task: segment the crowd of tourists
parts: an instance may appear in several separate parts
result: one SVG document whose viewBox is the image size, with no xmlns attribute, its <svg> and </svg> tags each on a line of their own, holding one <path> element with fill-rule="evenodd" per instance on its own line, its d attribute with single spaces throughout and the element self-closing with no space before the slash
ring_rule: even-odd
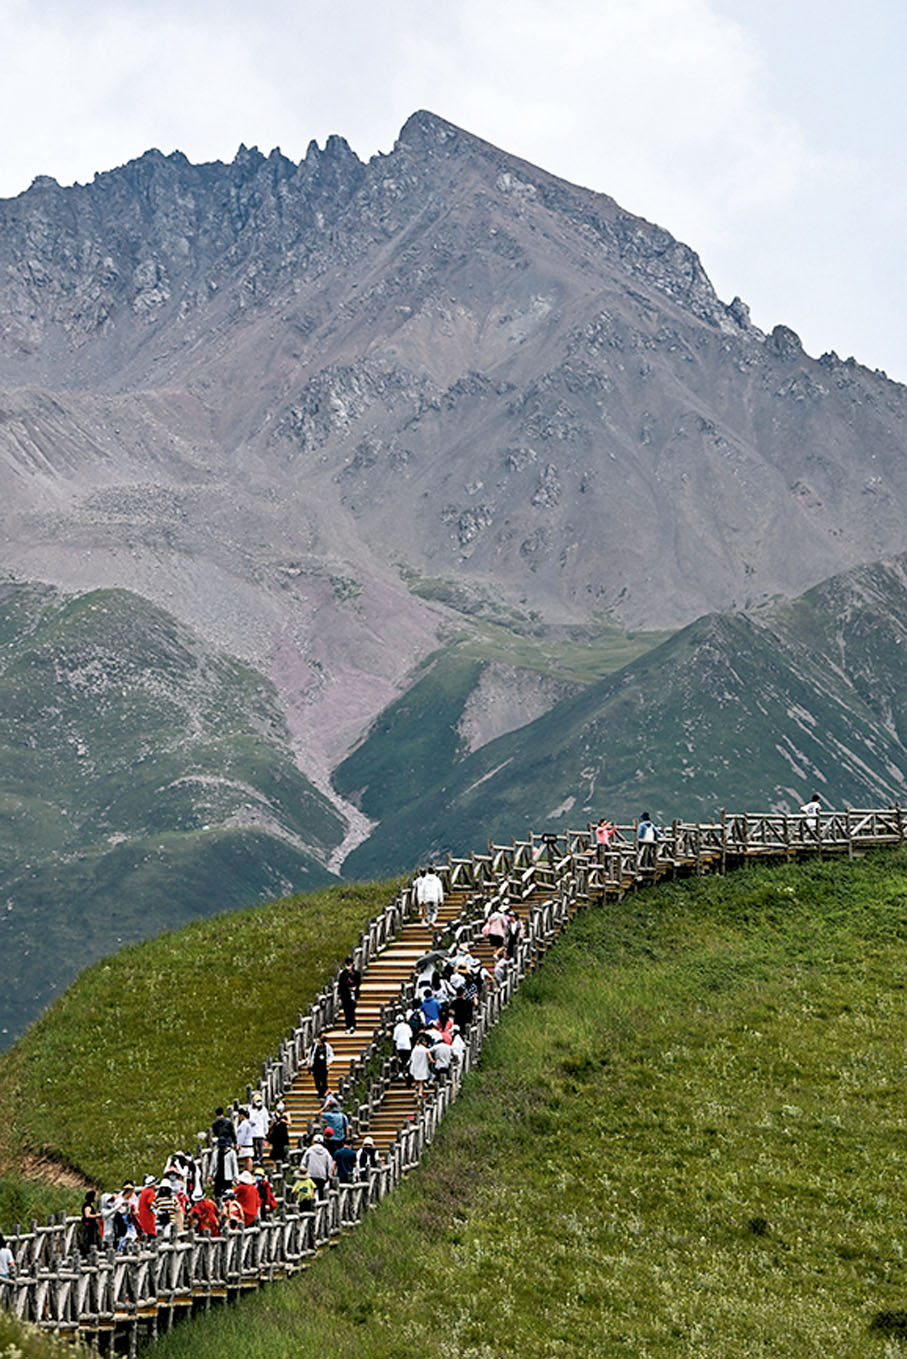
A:
<svg viewBox="0 0 907 1359">
<path fill-rule="evenodd" d="M 212 1127 L 212 1179 L 203 1184 L 201 1161 L 180 1151 L 169 1158 L 161 1177 L 145 1174 L 140 1185 L 128 1178 L 117 1192 L 104 1193 L 90 1188 L 84 1196 L 77 1235 L 78 1249 L 84 1255 L 103 1246 L 123 1250 L 132 1242 L 146 1245 L 175 1236 L 188 1229 L 214 1234 L 243 1229 L 269 1217 L 279 1205 L 263 1165 L 253 1161 L 253 1147 L 259 1156 L 273 1123 L 286 1123 L 285 1113 L 278 1109 L 272 1121 L 259 1097 L 255 1098 L 252 1109 L 240 1109 L 237 1123 L 218 1108 Z M 268 1123 L 261 1135 L 247 1142 L 248 1126 L 262 1128 L 262 1112 Z"/>
<path fill-rule="evenodd" d="M 282 1099 L 271 1114 L 259 1093 L 255 1094 L 249 1107 L 240 1107 L 234 1119 L 219 1106 L 210 1129 L 211 1154 L 206 1182 L 201 1161 L 180 1151 L 169 1158 L 161 1176 L 145 1175 L 140 1184 L 128 1179 L 116 1193 L 104 1193 L 92 1188 L 85 1192 L 76 1236 L 81 1255 L 111 1245 L 121 1251 L 133 1242 L 146 1245 L 176 1236 L 186 1230 L 217 1235 L 249 1228 L 269 1218 L 279 1205 L 261 1158 L 266 1144 L 275 1165 L 282 1169 L 287 1160 L 291 1132 Z M 336 1096 L 331 1095 L 319 1117 L 320 1129 L 311 1146 L 328 1144 L 329 1158 L 325 1165 L 314 1164 L 316 1184 L 336 1176 L 341 1183 L 365 1176 L 380 1164 L 373 1139 L 365 1138 L 358 1156 L 349 1145 L 349 1123 Z M 15 1260 L 0 1238 L 0 1277 L 11 1277 L 15 1270 Z M 300 1174 L 291 1188 L 291 1196 L 305 1208 L 305 1176 Z"/>
<path fill-rule="evenodd" d="M 235 1118 L 218 1108 L 211 1126 L 207 1183 L 203 1183 L 201 1161 L 180 1151 L 170 1157 L 160 1178 L 146 1174 L 140 1185 L 128 1179 L 115 1194 L 88 1189 L 82 1205 L 77 1240 L 82 1255 L 111 1244 L 120 1251 L 133 1242 L 146 1244 L 180 1234 L 187 1229 L 215 1234 L 250 1228 L 276 1211 L 277 1200 L 263 1164 L 266 1147 L 274 1164 L 282 1169 L 288 1158 L 291 1131 L 282 1099 L 271 1113 L 257 1091 L 248 1107 L 240 1107 Z M 465 1056 L 467 1035 L 485 992 L 501 986 L 514 962 L 523 931 L 521 919 L 505 904 L 491 911 L 482 931 L 493 952 L 490 962 L 484 964 L 467 941 L 425 954 L 417 967 L 414 1004 L 397 1012 L 392 1038 L 397 1072 L 422 1098 L 432 1083 L 457 1075 Z M 305 1060 L 321 1102 L 314 1133 L 286 1182 L 289 1199 L 305 1211 L 326 1195 L 329 1183 L 351 1183 L 367 1178 L 381 1163 L 373 1137 L 364 1137 L 357 1151 L 352 1144 L 350 1121 L 337 1094 L 328 1093 L 334 1052 L 324 1032 L 312 1044 Z M 349 958 L 344 964 L 344 1021 L 352 1028 L 360 979 Z M 424 906 L 432 918 L 442 896 L 429 880 Z M 15 1269 L 0 1245 L 0 1271 Z"/>
<path fill-rule="evenodd" d="M 117 1251 L 174 1237 L 188 1229 L 213 1235 L 250 1228 L 273 1214 L 279 1205 L 263 1164 L 266 1146 L 273 1164 L 282 1169 L 288 1158 L 291 1131 L 282 1099 L 272 1113 L 258 1091 L 248 1106 L 238 1108 L 235 1118 L 218 1108 L 211 1126 L 207 1181 L 203 1181 L 202 1161 L 181 1151 L 171 1155 L 160 1177 L 145 1175 L 140 1184 L 128 1178 L 117 1192 L 85 1191 L 76 1242 L 83 1256 L 112 1245 Z M 422 1098 L 433 1083 L 457 1074 L 465 1056 L 467 1035 L 485 992 L 501 986 L 514 962 L 524 929 L 520 918 L 505 903 L 492 910 L 482 931 L 493 953 L 490 962 L 482 963 L 468 942 L 456 942 L 448 949 L 429 952 L 418 963 L 413 1004 L 397 1012 L 392 1038 L 397 1072 Z M 305 1059 L 321 1104 L 313 1134 L 287 1182 L 288 1198 L 305 1212 L 326 1196 L 328 1186 L 365 1180 L 382 1164 L 373 1137 L 364 1137 L 357 1151 L 352 1145 L 350 1122 L 337 1095 L 328 1091 L 334 1052 L 324 1032 L 313 1043 Z M 418 874 L 415 893 L 424 919 L 433 925 L 443 898 L 443 885 L 432 869 Z M 347 1031 L 353 1030 L 361 978 L 349 957 L 341 970 L 338 989 Z M 16 1265 L 12 1251 L 0 1236 L 0 1279 L 14 1277 Z"/>
</svg>

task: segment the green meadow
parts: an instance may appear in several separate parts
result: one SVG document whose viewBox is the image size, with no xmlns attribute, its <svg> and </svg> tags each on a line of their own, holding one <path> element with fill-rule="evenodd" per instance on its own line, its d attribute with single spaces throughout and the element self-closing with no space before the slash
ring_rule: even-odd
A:
<svg viewBox="0 0 907 1359">
<path fill-rule="evenodd" d="M 676 883 L 583 913 L 520 991 L 419 1170 L 336 1249 L 324 1252 L 304 1275 L 178 1329 L 155 1346 L 156 1359 L 302 1359 L 327 1353 L 367 1359 L 630 1356 L 785 1356 L 891 1356 L 907 1352 L 904 1173 L 907 1160 L 904 1024 L 907 989 L 907 850 L 851 862 L 837 860 L 741 871 L 727 878 Z"/>
<path fill-rule="evenodd" d="M 171 1151 L 194 1149 L 197 1132 L 209 1126 L 215 1106 L 242 1095 L 319 992 L 367 925 L 394 898 L 397 882 L 339 886 L 204 920 L 123 950 L 89 967 L 0 1060 L 0 1163 L 7 1172 L 0 1181 L 0 1229 L 81 1202 L 81 1196 L 24 1180 L 14 1169 L 36 1156 L 71 1169 L 98 1186 L 117 1189 L 125 1177 L 160 1172 Z"/>
<path fill-rule="evenodd" d="M 423 1163 L 388 1200 L 301 1275 L 180 1326 L 148 1350 L 157 1359 L 306 1359 L 327 1353 L 364 1359 L 652 1357 L 830 1356 L 891 1358 L 907 1352 L 905 1009 L 907 1002 L 907 848 L 855 860 L 825 859 L 669 884 L 582 912 L 509 1007 Z M 247 947 L 256 936 L 239 928 L 230 953 L 206 952 L 218 939 L 185 931 L 163 938 L 138 1009 L 169 1013 L 171 993 L 191 998 L 192 976 L 230 974 L 229 987 L 181 1003 L 177 1027 L 142 1039 L 150 1104 L 140 1105 L 142 1080 L 117 1075 L 130 1060 L 129 1019 L 91 1030 L 105 1002 L 102 968 L 91 969 L 11 1054 L 21 1081 L 30 1061 L 43 1063 L 17 1094 L 27 1105 L 62 1062 L 64 1028 L 81 1064 L 72 1078 L 56 1086 L 41 1126 L 51 1144 L 87 1168 L 137 1171 L 173 1140 L 163 1123 L 182 1083 L 189 1127 L 205 1122 L 210 1104 L 238 1089 L 268 1042 L 252 1032 L 251 1011 L 214 1013 L 215 997 L 280 989 L 296 927 L 307 941 L 292 970 L 308 996 L 317 992 L 339 951 L 341 904 L 334 889 L 323 895 L 322 916 L 287 902 L 274 958 Z M 87 1079 L 100 1082 L 110 1103 L 92 1138 L 70 1121 Z M 346 939 L 390 894 L 387 886 L 353 890 Z M 323 927 L 334 934 L 321 960 L 301 961 Z M 158 1138 L 154 1148 L 123 1150 L 145 1122 Z M 274 1015 L 272 1033 L 284 1032 L 292 1015 Z M 114 969 L 140 951 L 128 950 L 108 963 Z M 19 1136 L 36 1125 L 16 1113 Z M 306 1000 L 287 992 L 293 1014 Z M 197 972 L 178 970 L 188 953 Z"/>
</svg>

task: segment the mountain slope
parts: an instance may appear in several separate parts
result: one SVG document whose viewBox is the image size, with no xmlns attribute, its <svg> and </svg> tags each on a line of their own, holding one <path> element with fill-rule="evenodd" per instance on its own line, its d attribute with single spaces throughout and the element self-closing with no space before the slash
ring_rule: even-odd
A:
<svg viewBox="0 0 907 1359">
<path fill-rule="evenodd" d="M 343 835 L 344 822 L 325 797 L 298 772 L 273 688 L 262 676 L 215 652 L 162 611 L 125 592 L 105 591 L 75 598 L 44 588 L 7 584 L 0 591 L 0 926 L 0 1026 L 5 1034 L 20 1029 L 80 967 L 121 944 L 222 909 L 333 879 L 325 863 Z"/>
<path fill-rule="evenodd" d="M 231 166 L 151 153 L 70 190 L 43 179 L 0 209 L 0 475 L 4 564 L 21 576 L 80 589 L 122 585 L 157 602 L 219 645 L 266 671 L 277 685 L 302 767 L 324 778 L 436 647 L 451 606 L 420 591 L 420 582 L 443 578 L 465 599 L 491 599 L 518 617 L 584 625 L 604 616 L 623 626 L 675 628 L 702 614 L 795 594 L 842 569 L 905 549 L 907 410 L 903 388 L 831 354 L 813 361 L 783 325 L 767 337 L 750 324 L 744 304 L 718 300 L 693 250 L 599 194 L 573 186 L 424 111 L 410 117 L 391 153 L 363 164 L 338 137 L 297 164 L 243 148 Z"/>
<path fill-rule="evenodd" d="M 616 673 L 560 703 L 532 723 L 489 744 L 457 764 L 441 768 L 434 780 L 425 768 L 422 796 L 385 819 L 345 863 L 344 873 L 363 876 L 508 833 L 509 827 L 578 826 L 604 814 L 630 822 L 645 808 L 658 818 L 711 819 L 724 806 L 796 810 L 815 787 L 831 805 L 883 806 L 903 798 L 907 761 L 907 690 L 902 650 L 907 644 L 907 556 L 828 581 L 798 600 L 750 615 L 708 615 Z"/>
</svg>

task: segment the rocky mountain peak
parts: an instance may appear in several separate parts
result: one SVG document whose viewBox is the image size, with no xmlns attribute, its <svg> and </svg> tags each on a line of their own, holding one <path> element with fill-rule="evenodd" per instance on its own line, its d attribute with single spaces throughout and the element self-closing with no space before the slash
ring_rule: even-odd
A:
<svg viewBox="0 0 907 1359">
<path fill-rule="evenodd" d="M 199 164 L 155 150 L 72 190 L 41 182 L 0 207 L 0 381 L 4 386 L 0 473 L 9 569 L 87 587 L 122 583 L 168 606 L 220 643 L 265 666 L 278 663 L 305 732 L 326 749 L 328 723 L 309 720 L 320 702 L 330 708 L 338 747 L 433 643 L 439 618 L 479 611 L 579 625 L 601 616 L 626 626 L 673 627 L 703 613 L 797 592 L 838 570 L 900 550 L 907 504 L 907 411 L 903 390 L 851 363 L 811 360 L 787 326 L 764 338 L 738 297 L 727 306 L 717 297 L 693 248 L 614 202 L 510 155 L 425 109 L 408 118 L 392 151 L 363 163 L 340 135 L 310 146 L 302 162 L 242 145 L 232 163 Z M 348 648 L 370 658 L 359 708 L 342 714 L 336 655 Z M 386 651 L 381 619 L 405 618 L 411 646 Z"/>
</svg>

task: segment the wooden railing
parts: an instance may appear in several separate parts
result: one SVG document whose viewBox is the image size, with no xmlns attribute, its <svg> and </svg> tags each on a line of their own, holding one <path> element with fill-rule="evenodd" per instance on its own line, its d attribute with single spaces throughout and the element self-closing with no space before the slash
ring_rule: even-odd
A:
<svg viewBox="0 0 907 1359">
<path fill-rule="evenodd" d="M 77 1218 L 62 1216 L 7 1233 L 18 1266 L 15 1279 L 0 1282 L 0 1303 L 23 1319 L 64 1334 L 81 1334 L 112 1354 L 124 1334 L 129 1353 L 135 1355 L 140 1334 L 155 1335 L 181 1314 L 293 1272 L 343 1229 L 353 1226 L 421 1160 L 466 1072 L 479 1058 L 486 1036 L 517 989 L 577 911 L 587 904 L 616 898 L 667 876 L 720 871 L 755 858 L 777 859 L 816 853 L 857 853 L 871 847 L 902 843 L 907 829 L 901 807 L 821 813 L 817 818 L 771 813 L 722 814 L 714 823 L 672 823 L 653 844 L 638 845 L 634 826 L 618 826 L 608 847 L 596 846 L 593 827 L 498 845 L 468 858 L 451 858 L 438 869 L 447 890 L 468 893 L 462 914 L 435 937 L 471 941 L 479 937 L 484 921 L 497 904 L 508 901 L 525 908 L 524 934 L 505 982 L 485 995 L 470 1031 L 462 1069 L 442 1079 L 432 1100 L 400 1128 L 383 1165 L 358 1183 L 335 1185 L 310 1212 L 292 1204 L 281 1175 L 274 1176 L 280 1206 L 274 1217 L 244 1230 L 213 1237 L 187 1231 L 177 1238 L 97 1251 L 84 1260 L 76 1248 Z M 281 1045 L 278 1056 L 265 1064 L 257 1086 L 270 1106 L 285 1092 L 317 1034 L 332 1023 L 339 1006 L 334 981 L 327 984 Z M 371 1039 L 341 1083 L 347 1097 L 374 1070 L 352 1118 L 354 1136 L 364 1136 L 394 1075 L 389 1049 L 396 1005 L 388 1005 Z M 361 935 L 354 957 L 361 970 L 397 937 L 415 907 L 411 888 L 405 888 Z M 401 988 L 401 1002 L 412 996 L 412 979 Z M 210 1148 L 198 1148 L 207 1175 Z M 290 1169 L 302 1152 L 292 1151 Z"/>
</svg>

